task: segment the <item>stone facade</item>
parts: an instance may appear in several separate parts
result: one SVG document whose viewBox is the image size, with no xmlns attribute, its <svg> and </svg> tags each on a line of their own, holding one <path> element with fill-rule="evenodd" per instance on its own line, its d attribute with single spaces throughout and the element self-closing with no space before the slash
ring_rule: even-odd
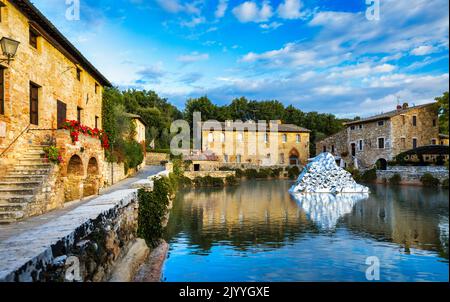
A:
<svg viewBox="0 0 450 302">
<path fill-rule="evenodd" d="M 45 209 L 52 209 L 62 205 L 64 201 L 79 199 L 85 196 L 96 195 L 103 184 L 101 173 L 104 160 L 104 151 L 99 140 L 80 134 L 80 141 L 73 145 L 69 131 L 60 130 L 63 120 L 77 120 L 84 126 L 102 129 L 102 97 L 103 87 L 110 84 L 75 48 L 72 44 L 47 21 L 42 17 L 34 6 L 27 1 L 19 0 L 4 1 L 6 6 L 1 8 L 0 35 L 20 42 L 16 55 L 10 63 L 2 62 L 0 68 L 3 75 L 3 94 L 1 98 L 4 110 L 0 115 L 0 170 L 3 176 L 17 166 L 32 147 L 41 152 L 44 146 L 54 145 L 60 149 L 63 161 L 59 167 L 54 167 L 47 175 L 49 183 L 59 184 L 51 198 L 42 198 L 38 211 L 31 210 L 29 214 L 40 214 Z M 37 166 L 43 163 L 38 157 L 32 164 Z M 5 202 L 4 197 L 0 196 L 0 207 Z M 59 188 L 65 188 L 63 193 L 58 192 Z M 41 200 L 36 193 L 36 200 Z"/>
<path fill-rule="evenodd" d="M 269 126 L 266 131 L 257 132 L 257 125 L 255 124 L 245 124 L 250 127 L 243 130 L 229 129 L 226 123 L 221 123 L 220 129 L 210 127 L 210 125 L 204 125 L 202 131 L 202 151 L 206 153 L 212 153 L 221 165 L 236 164 L 244 164 L 260 166 L 273 166 L 280 165 L 284 166 L 295 165 L 306 165 L 309 158 L 310 130 L 292 125 L 285 125 L 278 121 L 278 132 L 269 132 Z M 276 144 L 271 144 L 271 142 L 276 142 Z M 255 128 L 249 128 L 253 125 Z"/>
<path fill-rule="evenodd" d="M 385 165 L 399 154 L 412 149 L 423 146 L 440 144 L 439 135 L 438 110 L 435 103 L 411 107 L 406 104 L 394 111 L 384 114 L 357 121 L 350 122 L 346 124 L 346 129 L 317 143 L 316 148 L 317 152 L 321 152 L 325 151 L 333 153 L 338 160 L 343 160 L 346 165 L 355 165 L 355 160 L 359 168 L 368 168 L 374 166 L 377 162 Z"/>
<path fill-rule="evenodd" d="M 425 174 L 430 174 L 434 177 L 438 179 L 441 183 L 445 180 L 449 178 L 449 170 L 445 167 L 430 167 L 408 166 L 402 166 L 400 167 L 389 167 L 386 171 L 377 170 L 377 181 L 380 183 L 385 183 L 392 177 L 397 174 L 401 176 L 401 184 L 408 185 L 422 185 L 420 178 Z"/>
</svg>

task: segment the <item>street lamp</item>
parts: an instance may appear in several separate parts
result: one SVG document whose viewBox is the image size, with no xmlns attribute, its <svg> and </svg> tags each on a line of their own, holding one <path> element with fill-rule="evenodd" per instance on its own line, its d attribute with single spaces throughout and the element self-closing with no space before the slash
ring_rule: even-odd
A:
<svg viewBox="0 0 450 302">
<path fill-rule="evenodd" d="M 7 58 L 5 59 L 0 59 L 0 62 L 8 62 L 8 66 L 15 56 L 20 42 L 14 40 L 6 37 L 3 37 L 0 41 L 1 48 L 2 50 L 2 54 Z"/>
</svg>

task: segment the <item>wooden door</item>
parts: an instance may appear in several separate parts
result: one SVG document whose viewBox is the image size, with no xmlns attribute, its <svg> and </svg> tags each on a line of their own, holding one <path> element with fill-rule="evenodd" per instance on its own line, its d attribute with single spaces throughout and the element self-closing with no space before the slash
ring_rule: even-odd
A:
<svg viewBox="0 0 450 302">
<path fill-rule="evenodd" d="M 30 87 L 30 124 L 37 125 L 39 124 L 39 116 L 38 112 L 39 108 L 39 100 L 38 93 L 39 87 L 35 85 L 31 84 Z"/>
<path fill-rule="evenodd" d="M 60 129 L 64 126 L 63 125 L 67 118 L 67 105 L 64 103 L 58 100 L 57 103 L 57 128 Z"/>
</svg>

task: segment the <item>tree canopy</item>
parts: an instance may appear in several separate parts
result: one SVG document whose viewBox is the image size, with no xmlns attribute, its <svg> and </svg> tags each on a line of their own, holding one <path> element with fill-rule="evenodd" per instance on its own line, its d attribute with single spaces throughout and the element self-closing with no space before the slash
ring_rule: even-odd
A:
<svg viewBox="0 0 450 302">
<path fill-rule="evenodd" d="M 440 108 L 439 111 L 440 131 L 441 133 L 445 134 L 449 134 L 449 92 L 447 91 L 448 92 L 444 92 L 443 96 L 439 97 L 435 99 L 438 103 Z"/>
</svg>

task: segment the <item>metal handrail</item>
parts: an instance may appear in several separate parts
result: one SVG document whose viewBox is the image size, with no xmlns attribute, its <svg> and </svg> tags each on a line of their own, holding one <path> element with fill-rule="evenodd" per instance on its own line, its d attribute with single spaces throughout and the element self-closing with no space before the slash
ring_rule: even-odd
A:
<svg viewBox="0 0 450 302">
<path fill-rule="evenodd" d="M 18 140 L 21 137 L 28 131 L 31 125 L 32 124 L 29 124 L 10 144 L 0 155 L 0 157 L 1 159 Z"/>
</svg>

